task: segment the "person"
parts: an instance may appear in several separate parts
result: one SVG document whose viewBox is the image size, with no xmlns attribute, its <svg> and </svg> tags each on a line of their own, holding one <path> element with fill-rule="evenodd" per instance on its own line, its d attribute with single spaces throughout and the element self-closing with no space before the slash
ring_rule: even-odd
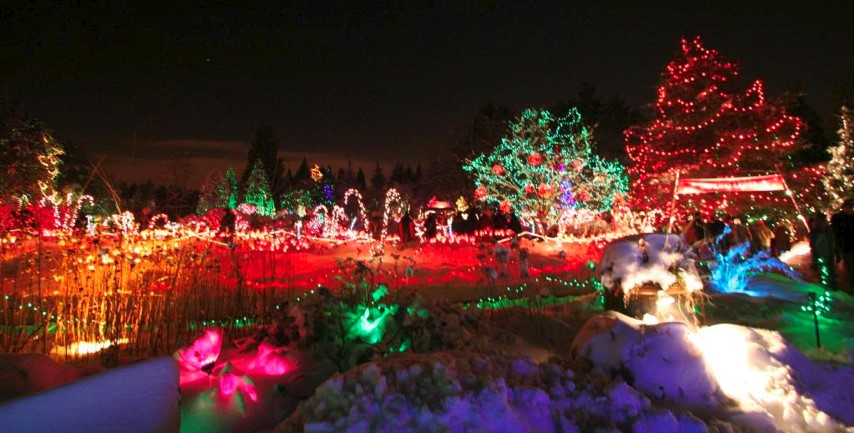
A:
<svg viewBox="0 0 854 433">
<path fill-rule="evenodd" d="M 783 219 L 778 222 L 774 227 L 773 231 L 772 248 L 772 256 L 777 257 L 781 254 L 790 250 L 792 245 L 792 230 L 791 225 L 787 220 Z"/>
<path fill-rule="evenodd" d="M 409 213 L 410 212 L 404 212 L 398 224 L 398 234 L 402 243 L 407 243 L 414 239 L 414 223 Z"/>
<path fill-rule="evenodd" d="M 817 269 L 820 275 L 820 282 L 832 290 L 836 290 L 834 268 L 834 252 L 836 251 L 833 232 L 825 214 L 822 212 L 816 212 L 811 221 L 809 237 L 809 243 L 812 255 L 812 264 L 813 268 Z"/>
<path fill-rule="evenodd" d="M 843 201 L 841 210 L 833 215 L 830 222 L 835 236 L 836 244 L 836 262 L 842 261 L 844 266 L 847 279 L 847 285 L 846 290 L 848 294 L 854 294 L 854 198 L 849 198 Z"/>
<path fill-rule="evenodd" d="M 432 239 L 436 237 L 437 233 L 437 217 L 435 211 L 429 211 L 429 212 L 424 224 L 424 235 L 426 239 Z"/>
<path fill-rule="evenodd" d="M 739 218 L 733 218 L 730 222 L 731 231 L 728 236 L 727 243 L 728 247 L 734 247 L 746 243 L 751 246 L 753 240 L 750 232 Z"/>
<path fill-rule="evenodd" d="M 235 233 L 236 220 L 236 216 L 233 210 L 229 208 L 224 208 L 225 213 L 220 221 L 220 233 L 227 236 L 231 236 Z"/>
<path fill-rule="evenodd" d="M 691 220 L 683 228 L 682 232 L 687 244 L 692 246 L 699 242 L 705 241 L 706 235 L 706 227 L 700 212 L 695 212 Z"/>
<path fill-rule="evenodd" d="M 763 220 L 758 220 L 752 224 L 751 223 L 750 229 L 753 241 L 753 252 L 770 252 L 772 239 L 774 235 L 770 228 L 765 223 Z"/>
</svg>

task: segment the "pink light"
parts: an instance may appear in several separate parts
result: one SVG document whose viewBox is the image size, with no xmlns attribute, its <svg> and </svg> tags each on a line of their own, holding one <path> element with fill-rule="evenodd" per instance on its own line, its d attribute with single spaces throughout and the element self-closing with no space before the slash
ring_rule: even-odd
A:
<svg viewBox="0 0 854 433">
<path fill-rule="evenodd" d="M 256 402 L 258 397 L 254 384 L 248 376 L 239 377 L 231 373 L 224 373 L 219 378 L 219 391 L 221 396 L 225 398 L 229 398 L 237 391 L 244 393 L 254 402 Z"/>
<path fill-rule="evenodd" d="M 202 370 L 216 361 L 220 353 L 222 341 L 221 331 L 212 329 L 205 330 L 205 335 L 196 340 L 191 347 L 178 350 L 177 357 L 179 362 L 186 370 L 197 371 Z"/>
<path fill-rule="evenodd" d="M 286 373 L 292 369 L 290 364 L 284 355 L 285 348 L 275 348 L 266 343 L 262 343 L 259 347 L 256 355 L 248 365 L 249 370 L 258 373 L 263 373 L 269 375 L 281 375 Z"/>
</svg>

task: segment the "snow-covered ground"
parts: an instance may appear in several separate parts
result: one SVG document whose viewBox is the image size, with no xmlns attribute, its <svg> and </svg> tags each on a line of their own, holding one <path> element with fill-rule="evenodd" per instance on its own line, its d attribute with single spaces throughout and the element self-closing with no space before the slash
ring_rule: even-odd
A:
<svg viewBox="0 0 854 433">
<path fill-rule="evenodd" d="M 534 303 L 531 309 L 511 308 L 482 315 L 483 325 L 502 336 L 473 351 L 389 355 L 337 374 L 309 350 L 210 340 L 202 346 L 189 346 L 176 358 L 200 360 L 197 366 L 183 362 L 179 375 L 168 369 L 113 370 L 81 381 L 51 392 L 0 404 L 0 420 L 10 413 L 24 420 L 36 418 L 47 407 L 69 407 L 84 392 L 108 397 L 96 399 L 101 414 L 118 414 L 141 398 L 140 407 L 157 412 L 138 421 L 170 420 L 175 406 L 154 404 L 175 398 L 175 387 L 153 397 L 145 391 L 164 381 L 181 387 L 181 431 L 233 432 L 262 430 L 327 432 L 338 431 L 537 431 L 611 431 L 692 433 L 697 432 L 854 432 L 854 371 L 850 360 L 854 349 L 854 302 L 850 296 L 835 292 L 831 311 L 820 318 L 823 350 L 816 349 L 811 315 L 799 310 L 807 292 L 824 290 L 810 283 L 770 274 L 760 274 L 749 280 L 747 294 L 710 294 L 699 329 L 680 323 L 646 324 L 615 313 L 603 313 L 592 295 L 552 308 Z M 417 262 L 411 280 L 426 291 L 431 283 L 439 286 L 428 298 L 472 299 L 480 293 L 476 285 L 489 275 L 475 265 L 486 262 L 477 256 L 496 252 L 469 247 L 455 256 L 442 253 L 444 246 L 412 252 Z M 533 279 L 566 270 L 566 255 L 577 258 L 588 254 L 571 246 L 526 241 L 509 252 L 506 282 L 527 282 L 534 290 L 524 295 L 539 300 Z M 22 376 L 16 363 L 0 361 L 0 378 L 17 377 L 9 396 L 21 396 L 75 380 L 84 375 L 42 358 L 25 362 L 35 370 Z M 73 416 L 39 419 L 43 423 L 55 422 L 45 431 L 72 431 Z M 343 246 L 323 252 L 326 262 L 361 253 Z M 519 273 L 521 248 L 526 248 L 534 275 L 525 280 Z M 104 416 L 97 421 L 101 431 L 117 431 L 123 424 Z M 0 431 L 31 431 L 25 423 L 0 425 Z M 211 360 L 199 348 L 222 345 Z M 793 266 L 804 266 L 804 256 L 790 258 Z M 383 267 L 395 266 L 390 251 Z M 122 383 L 120 393 L 106 384 Z M 566 281 L 579 277 L 557 274 Z M 313 279 L 322 273 L 312 268 Z M 500 271 L 501 262 L 491 261 Z"/>
</svg>

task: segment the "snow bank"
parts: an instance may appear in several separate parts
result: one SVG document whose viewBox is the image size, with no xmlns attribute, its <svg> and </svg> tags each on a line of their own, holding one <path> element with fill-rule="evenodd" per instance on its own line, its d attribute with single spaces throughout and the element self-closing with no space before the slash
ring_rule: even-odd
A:
<svg viewBox="0 0 854 433">
<path fill-rule="evenodd" d="M 127 433 L 146 432 L 178 432 L 180 423 L 179 412 L 178 373 L 176 363 L 170 358 L 162 358 L 108 371 L 59 388 L 29 397 L 11 401 L 0 406 L 0 428 L 3 432 L 52 433 L 56 432 L 73 433 L 123 432 Z"/>
<path fill-rule="evenodd" d="M 624 293 L 629 294 L 632 289 L 647 283 L 657 284 L 661 289 L 667 289 L 681 279 L 687 291 L 691 292 L 703 289 L 703 284 L 695 267 L 693 255 L 681 236 L 661 234 L 641 234 L 620 239 L 607 245 L 603 251 L 600 262 L 601 282 L 605 287 L 613 289 L 618 282 Z M 641 240 L 645 241 L 646 259 L 641 244 Z M 679 269 L 678 278 L 673 269 Z"/>
<path fill-rule="evenodd" d="M 354 432 L 358 431 L 391 432 L 473 431 L 484 432 L 567 432 L 624 430 L 642 432 L 675 433 L 706 432 L 705 425 L 692 417 L 673 413 L 652 407 L 650 400 L 624 382 L 596 384 L 588 380 L 576 379 L 572 371 L 553 363 L 539 365 L 526 358 L 513 358 L 457 353 L 442 353 L 429 355 L 414 355 L 368 364 L 332 378 L 319 387 L 314 395 L 302 405 L 297 412 L 277 428 L 277 432 Z"/>
<path fill-rule="evenodd" d="M 791 346 L 776 332 L 726 324 L 700 328 L 696 333 L 683 323 L 667 323 L 648 325 L 615 312 L 608 312 L 588 320 L 573 342 L 572 351 L 575 356 L 586 358 L 614 378 L 623 378 L 656 403 L 687 409 L 729 420 L 749 431 L 782 431 L 794 433 L 854 431 L 842 423 L 849 422 L 854 412 L 854 399 L 850 394 L 854 381 L 851 366 L 834 370 L 815 364 Z"/>
<path fill-rule="evenodd" d="M 42 354 L 27 353 L 29 354 L 0 354 L 0 402 L 47 390 L 70 383 L 80 378 L 81 374 L 73 367 L 57 363 L 47 356 Z"/>
</svg>

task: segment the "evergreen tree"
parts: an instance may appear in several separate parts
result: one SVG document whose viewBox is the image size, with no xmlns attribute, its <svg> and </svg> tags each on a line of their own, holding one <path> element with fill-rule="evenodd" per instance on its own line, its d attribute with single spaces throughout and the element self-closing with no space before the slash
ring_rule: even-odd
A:
<svg viewBox="0 0 854 433">
<path fill-rule="evenodd" d="M 279 189 L 283 187 L 283 167 L 280 158 L 278 158 L 279 142 L 274 130 L 272 127 L 266 126 L 257 130 L 248 150 L 247 167 L 243 174 L 242 179 L 243 184 L 246 183 L 252 169 L 257 161 L 261 161 L 265 174 L 272 189 Z"/>
<path fill-rule="evenodd" d="M 790 154 L 802 144 L 803 121 L 788 114 L 779 105 L 766 103 L 762 82 L 757 80 L 746 90 L 737 82 L 738 65 L 721 57 L 717 51 L 703 47 L 700 37 L 690 40 L 683 40 L 676 58 L 667 65 L 662 75 L 655 106 L 657 117 L 652 121 L 626 130 L 627 153 L 633 164 L 628 171 L 633 178 L 632 197 L 635 205 L 643 209 L 663 209 L 672 198 L 676 174 L 683 178 L 707 178 L 757 175 L 795 169 Z M 789 206 L 785 195 L 753 194 L 706 194 L 697 196 L 686 196 L 680 211 L 699 210 L 707 214 L 720 209 L 730 213 L 749 212 L 751 206 L 761 203 L 777 208 Z"/>
<path fill-rule="evenodd" d="M 376 167 L 372 175 L 371 180 L 371 187 L 376 190 L 381 190 L 385 188 L 386 182 L 386 178 L 381 167 L 377 161 Z"/>
<path fill-rule="evenodd" d="M 196 213 L 200 215 L 206 214 L 211 210 L 217 208 L 225 208 L 229 207 L 229 185 L 223 173 L 217 170 L 213 170 L 208 175 L 201 188 L 196 208 Z"/>
<path fill-rule="evenodd" d="M 832 158 L 827 165 L 823 182 L 831 201 L 831 209 L 837 209 L 845 199 L 854 197 L 854 161 L 854 125 L 854 118 L 851 111 L 844 105 L 841 110 L 841 125 L 838 132 L 839 138 L 838 145 L 828 148 Z"/>
<path fill-rule="evenodd" d="M 400 185 L 406 182 L 406 177 L 405 170 L 402 163 L 398 162 L 393 169 L 391 175 L 390 180 L 392 184 Z"/>
<path fill-rule="evenodd" d="M 293 178 L 292 183 L 294 185 L 298 185 L 303 183 L 311 179 L 309 164 L 304 156 L 298 169 L 296 173 Z"/>
<path fill-rule="evenodd" d="M 629 187 L 624 168 L 618 163 L 606 162 L 593 153 L 593 146 L 588 130 L 582 125 L 580 113 L 570 109 L 566 117 L 556 118 L 548 111 L 528 109 L 511 125 L 506 137 L 489 153 L 482 154 L 464 164 L 462 169 L 475 175 L 475 199 L 495 203 L 504 208 L 510 207 L 547 226 L 555 224 L 561 216 L 577 208 L 584 208 L 599 212 L 610 210 L 618 193 L 624 195 Z"/>
<path fill-rule="evenodd" d="M 360 167 L 357 172 L 355 181 L 356 185 L 355 188 L 356 188 L 360 191 L 364 192 L 367 188 L 365 175 L 361 167 Z"/>
<path fill-rule="evenodd" d="M 247 180 L 244 197 L 244 201 L 255 206 L 257 214 L 264 216 L 271 216 L 275 215 L 275 207 L 270 188 L 262 162 L 259 159 L 254 165 Z"/>
<path fill-rule="evenodd" d="M 227 196 L 227 209 L 234 209 L 237 207 L 239 199 L 239 186 L 236 174 L 233 167 L 229 166 L 229 167 L 226 171 L 225 176 Z"/>
<path fill-rule="evenodd" d="M 50 132 L 36 119 L 25 121 L 10 113 L 0 118 L 0 202 L 36 202 L 44 197 L 57 195 L 56 180 L 60 172 L 61 157 L 64 153 L 63 146 L 55 140 Z"/>
</svg>

